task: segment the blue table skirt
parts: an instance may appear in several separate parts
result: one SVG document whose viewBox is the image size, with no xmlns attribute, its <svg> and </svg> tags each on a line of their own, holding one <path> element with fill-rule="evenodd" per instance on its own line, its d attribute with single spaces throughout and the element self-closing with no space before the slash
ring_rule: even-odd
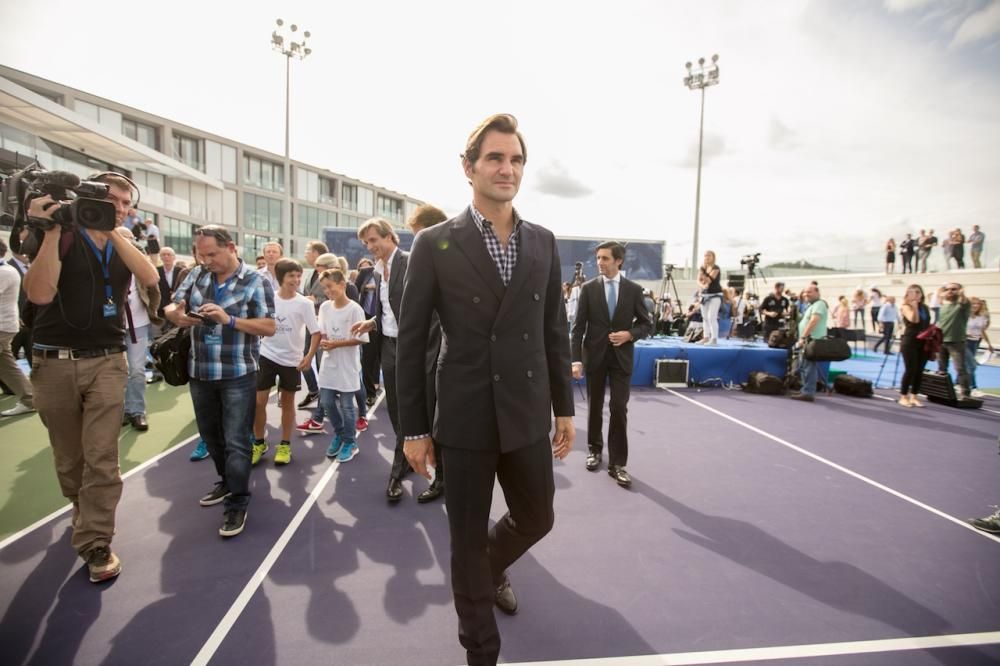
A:
<svg viewBox="0 0 1000 666">
<path fill-rule="evenodd" d="M 632 386 L 651 386 L 654 382 L 656 359 L 689 359 L 689 381 L 697 382 L 718 378 L 725 382 L 745 383 L 751 372 L 762 371 L 782 377 L 786 374 L 787 350 L 769 348 L 762 342 L 752 343 L 742 340 L 721 340 L 717 346 L 709 346 L 687 343 L 681 337 L 671 336 L 638 341 L 635 345 Z"/>
</svg>

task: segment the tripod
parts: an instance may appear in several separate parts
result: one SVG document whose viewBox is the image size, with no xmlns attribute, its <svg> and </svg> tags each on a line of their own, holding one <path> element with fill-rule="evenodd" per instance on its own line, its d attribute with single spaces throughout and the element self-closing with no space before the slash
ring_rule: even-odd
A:
<svg viewBox="0 0 1000 666">
<path fill-rule="evenodd" d="M 873 386 L 877 388 L 889 356 L 893 343 L 896 342 L 896 338 L 895 335 L 887 341 L 887 349 L 880 367 L 880 369 Z M 901 354 L 901 350 L 897 352 L 895 362 L 890 389 L 896 387 L 896 378 L 898 373 L 899 361 Z"/>
<path fill-rule="evenodd" d="M 676 284 L 672 275 L 673 267 L 672 265 L 665 264 L 663 267 L 664 275 L 661 281 L 660 290 L 661 297 L 662 299 L 664 294 L 669 300 L 669 290 L 672 289 L 675 303 L 677 303 L 678 310 L 680 308 L 681 304 Z"/>
</svg>

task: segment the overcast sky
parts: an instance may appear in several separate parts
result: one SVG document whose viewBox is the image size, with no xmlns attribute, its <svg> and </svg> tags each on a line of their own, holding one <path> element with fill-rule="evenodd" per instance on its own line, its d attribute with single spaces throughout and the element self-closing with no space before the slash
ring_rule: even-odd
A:
<svg viewBox="0 0 1000 666">
<path fill-rule="evenodd" d="M 700 248 L 716 248 L 724 266 L 753 251 L 764 251 L 764 262 L 880 249 L 886 238 L 925 226 L 941 229 L 979 224 L 996 240 L 1000 225 L 1000 0 L 660 1 L 491 2 L 457 1 L 212 2 L 180 0 L 123 4 L 40 0 L 0 3 L 0 63 L 280 154 L 284 135 L 284 59 L 268 43 L 277 16 L 311 31 L 312 56 L 292 65 L 291 157 L 399 191 L 457 212 L 470 200 L 458 159 L 468 132 L 487 114 L 502 111 L 516 114 L 527 139 L 529 158 L 517 206 L 522 215 L 561 234 L 667 240 L 669 261 L 690 262 L 694 210 L 699 96 L 682 85 L 685 61 L 720 54 L 721 83 L 706 93 Z"/>
</svg>

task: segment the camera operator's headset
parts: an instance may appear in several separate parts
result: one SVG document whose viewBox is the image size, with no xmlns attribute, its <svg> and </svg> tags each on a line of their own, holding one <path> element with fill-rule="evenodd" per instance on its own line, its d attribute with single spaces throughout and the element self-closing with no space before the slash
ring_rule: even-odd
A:
<svg viewBox="0 0 1000 666">
<path fill-rule="evenodd" d="M 111 176 L 125 180 L 129 185 L 133 197 L 130 203 L 130 208 L 138 208 L 140 201 L 140 191 L 136 183 L 132 179 L 125 175 L 118 172 L 108 171 L 95 173 L 89 176 L 86 180 L 100 182 L 106 184 L 104 178 Z"/>
</svg>

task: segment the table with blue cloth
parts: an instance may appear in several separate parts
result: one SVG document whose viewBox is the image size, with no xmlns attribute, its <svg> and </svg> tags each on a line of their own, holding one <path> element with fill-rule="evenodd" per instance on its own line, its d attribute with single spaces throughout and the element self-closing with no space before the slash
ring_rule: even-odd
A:
<svg viewBox="0 0 1000 666">
<path fill-rule="evenodd" d="M 751 372 L 762 371 L 781 377 L 785 375 L 788 354 L 787 350 L 770 348 L 764 342 L 750 342 L 745 340 L 723 339 L 716 345 L 703 345 L 685 342 L 682 337 L 668 336 L 637 341 L 634 351 L 632 386 L 650 386 L 654 384 L 656 359 L 685 359 L 689 361 L 689 382 L 700 383 L 715 378 L 725 383 L 745 383 Z"/>
</svg>

